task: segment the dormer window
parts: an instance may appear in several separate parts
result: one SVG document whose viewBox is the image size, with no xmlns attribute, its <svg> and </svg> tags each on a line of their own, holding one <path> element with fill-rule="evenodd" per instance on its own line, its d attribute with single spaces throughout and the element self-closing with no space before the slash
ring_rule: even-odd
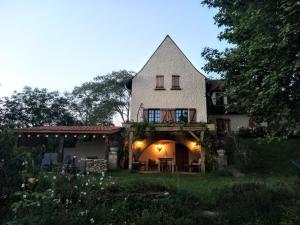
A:
<svg viewBox="0 0 300 225">
<path fill-rule="evenodd" d="M 156 88 L 154 89 L 159 90 L 165 90 L 164 85 L 164 76 L 162 75 L 157 75 L 156 78 Z"/>
<path fill-rule="evenodd" d="M 171 90 L 178 90 L 182 89 L 180 88 L 180 84 L 179 80 L 180 76 L 178 75 L 172 75 L 172 86 Z"/>
</svg>

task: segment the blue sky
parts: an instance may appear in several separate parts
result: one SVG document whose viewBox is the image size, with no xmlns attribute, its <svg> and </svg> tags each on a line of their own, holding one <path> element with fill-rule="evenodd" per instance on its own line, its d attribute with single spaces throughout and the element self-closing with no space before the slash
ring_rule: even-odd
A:
<svg viewBox="0 0 300 225">
<path fill-rule="evenodd" d="M 220 31 L 214 23 L 213 17 L 216 12 L 201 5 L 201 0 L 86 0 L 38 0 L 34 1 L 28 0 L 0 0 L 0 96 L 9 95 L 15 90 L 21 90 L 25 85 L 40 88 L 44 87 L 50 90 L 71 91 L 73 87 L 89 80 L 96 76 L 123 69 L 138 71 L 146 62 L 168 33 L 190 60 L 200 71 L 205 62 L 201 57 L 201 51 L 206 46 L 222 49 L 226 47 L 226 43 L 220 43 L 217 36 Z"/>
</svg>

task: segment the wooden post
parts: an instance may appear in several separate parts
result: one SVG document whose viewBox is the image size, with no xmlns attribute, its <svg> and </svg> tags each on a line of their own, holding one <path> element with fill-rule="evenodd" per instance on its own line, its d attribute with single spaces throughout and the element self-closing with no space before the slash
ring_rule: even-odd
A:
<svg viewBox="0 0 300 225">
<path fill-rule="evenodd" d="M 62 134 L 59 138 L 59 158 L 60 162 L 64 163 L 63 162 L 64 156 L 64 137 Z"/>
<path fill-rule="evenodd" d="M 132 149 L 133 135 L 133 131 L 129 131 L 129 136 L 128 145 L 128 149 L 129 153 L 128 160 L 129 165 L 128 163 L 128 169 L 131 170 L 132 170 L 132 157 L 133 159 Z"/>
<path fill-rule="evenodd" d="M 204 174 L 205 174 L 205 153 L 201 148 L 200 156 L 201 154 L 201 173 Z M 204 136 L 204 131 L 201 131 L 200 134 L 200 138 L 201 142 L 203 142 Z"/>
</svg>

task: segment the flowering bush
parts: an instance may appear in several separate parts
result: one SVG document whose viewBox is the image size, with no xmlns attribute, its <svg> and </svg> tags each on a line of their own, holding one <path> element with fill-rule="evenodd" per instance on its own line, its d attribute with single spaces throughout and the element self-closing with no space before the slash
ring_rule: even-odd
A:
<svg viewBox="0 0 300 225">
<path fill-rule="evenodd" d="M 37 185 L 34 189 L 30 190 L 25 184 L 20 186 L 19 190 L 13 196 L 14 202 L 11 206 L 11 210 L 7 224 L 32 224 L 45 225 L 62 224 L 66 225 L 71 224 L 153 224 L 156 220 L 156 224 L 179 224 L 175 221 L 181 221 L 180 224 L 205 224 L 209 223 L 206 218 L 202 218 L 194 211 L 198 211 L 201 204 L 196 198 L 185 193 L 179 193 L 175 190 L 168 189 L 158 184 L 149 184 L 141 182 L 135 182 L 128 186 L 123 186 L 117 183 L 115 179 L 103 173 L 100 175 L 87 175 L 80 173 L 73 175 L 60 175 L 48 172 L 49 173 L 41 173 L 38 177 Z M 189 214 L 189 218 L 184 217 Z"/>
</svg>

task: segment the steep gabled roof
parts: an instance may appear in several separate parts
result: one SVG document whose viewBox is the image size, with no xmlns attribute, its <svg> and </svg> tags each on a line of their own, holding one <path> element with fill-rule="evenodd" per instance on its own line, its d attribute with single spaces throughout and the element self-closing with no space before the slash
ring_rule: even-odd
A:
<svg viewBox="0 0 300 225">
<path fill-rule="evenodd" d="M 136 74 L 132 79 L 137 76 L 138 76 L 139 73 L 145 68 L 152 58 L 156 53 L 163 45 L 168 40 L 172 41 L 171 42 L 174 46 L 181 54 L 189 63 L 195 70 L 205 78 L 207 77 L 201 73 L 191 62 L 182 51 L 169 35 L 168 34 L 156 49 L 149 59 L 147 61 L 143 67 L 142 67 L 140 71 L 136 73 Z M 127 84 L 127 88 L 130 89 L 131 89 L 131 82 L 128 82 Z"/>
</svg>

